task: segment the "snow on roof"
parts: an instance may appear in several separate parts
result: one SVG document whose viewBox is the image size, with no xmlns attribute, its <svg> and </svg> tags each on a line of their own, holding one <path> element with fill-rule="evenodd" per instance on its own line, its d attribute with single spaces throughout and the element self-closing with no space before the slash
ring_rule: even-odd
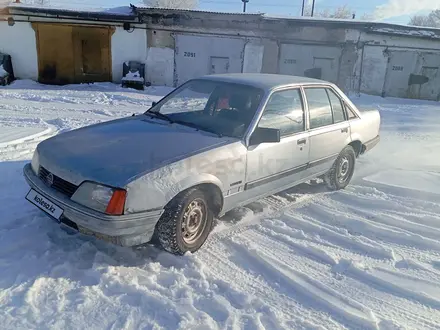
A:
<svg viewBox="0 0 440 330">
<path fill-rule="evenodd" d="M 395 30 L 390 30 L 388 29 L 397 28 L 402 28 L 414 30 L 436 31 L 440 32 L 439 28 L 428 27 L 416 26 L 401 24 L 392 23 L 369 20 L 350 19 L 334 18 L 321 17 L 299 16 L 276 15 L 270 14 L 263 14 L 264 18 L 273 19 L 279 19 L 305 21 L 312 21 L 333 23 L 348 23 L 364 25 L 378 26 L 382 27 L 383 32 L 391 32 Z M 428 33 L 423 35 L 429 35 Z"/>
<path fill-rule="evenodd" d="M 426 37 L 435 38 L 439 38 L 440 40 L 440 29 L 436 28 L 424 28 L 409 26 L 403 26 L 404 29 L 400 28 L 399 30 L 394 29 L 396 28 L 388 27 L 384 27 L 378 28 L 372 27 L 369 32 L 384 33 L 389 33 L 402 35 L 409 36 Z"/>
<path fill-rule="evenodd" d="M 35 13 L 60 15 L 69 16 L 80 16 L 84 18 L 88 17 L 92 18 L 93 17 L 123 18 L 133 18 L 137 15 L 134 13 L 132 8 L 128 6 L 124 6 L 112 8 L 77 8 L 73 6 L 68 5 L 64 6 L 53 6 L 30 4 L 15 3 L 11 3 L 7 8 L 11 11 L 17 10 L 20 11 L 26 11 Z"/>
<path fill-rule="evenodd" d="M 234 12 L 210 11 L 195 9 L 183 9 L 173 8 L 157 7 L 153 7 L 137 6 L 131 5 L 135 10 L 144 11 L 151 11 L 155 10 L 162 11 L 170 11 L 185 12 L 204 13 L 212 14 L 229 15 L 238 15 L 257 16 L 262 16 L 263 14 L 264 13 L 254 12 Z"/>
<path fill-rule="evenodd" d="M 317 17 L 309 17 L 278 15 L 250 12 L 227 12 L 211 11 L 192 9 L 177 9 L 169 8 L 136 6 L 134 5 L 111 8 L 74 8 L 69 5 L 64 7 L 33 5 L 12 3 L 7 8 L 9 9 L 37 13 L 42 14 L 72 17 L 73 16 L 85 19 L 99 19 L 101 18 L 119 20 L 133 20 L 137 19 L 137 13 L 141 12 L 146 14 L 156 12 L 191 13 L 202 13 L 218 15 L 228 15 L 233 16 L 238 15 L 259 17 L 269 20 L 284 20 L 300 22 L 304 23 L 331 24 L 352 25 L 361 26 L 371 33 L 375 33 L 392 34 L 411 37 L 431 38 L 440 39 L 440 29 L 436 28 L 413 26 L 373 21 L 367 21 L 352 19 L 341 19 Z"/>
<path fill-rule="evenodd" d="M 366 21 L 359 20 L 353 19 L 327 18 L 328 17 L 318 17 L 312 16 L 314 17 L 306 16 L 297 16 L 281 15 L 267 14 L 263 14 L 264 17 L 270 19 L 276 19 L 295 20 L 314 21 L 318 21 L 339 22 L 360 23 L 366 23 Z"/>
</svg>

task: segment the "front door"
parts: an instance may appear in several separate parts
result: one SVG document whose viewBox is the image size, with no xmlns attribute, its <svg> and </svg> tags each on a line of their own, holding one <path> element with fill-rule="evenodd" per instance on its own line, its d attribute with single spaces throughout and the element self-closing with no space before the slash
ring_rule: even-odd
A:
<svg viewBox="0 0 440 330">
<path fill-rule="evenodd" d="M 308 175 L 320 174 L 330 168 L 339 154 L 350 141 L 350 126 L 346 118 L 341 100 L 331 88 L 319 87 L 309 87 L 304 89 L 308 106 L 309 116 L 310 148 Z"/>
<path fill-rule="evenodd" d="M 304 104 L 301 95 L 300 89 L 286 89 L 275 92 L 271 95 L 258 125 L 259 127 L 280 129 L 281 139 L 280 143 L 265 143 L 249 147 L 247 157 L 247 169 L 245 190 L 248 192 L 244 195 L 251 198 L 292 186 L 294 182 L 298 181 L 305 177 L 309 152 L 309 135 L 305 129 L 305 125 Z"/>
</svg>

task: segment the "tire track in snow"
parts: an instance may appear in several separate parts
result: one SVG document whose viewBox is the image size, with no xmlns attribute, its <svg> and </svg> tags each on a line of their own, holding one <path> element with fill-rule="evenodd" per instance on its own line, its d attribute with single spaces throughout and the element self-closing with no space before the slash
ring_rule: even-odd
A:
<svg viewBox="0 0 440 330">
<path fill-rule="evenodd" d="M 340 191 L 342 193 L 332 196 L 332 200 L 336 202 L 342 203 L 344 207 L 349 208 L 353 211 L 360 209 L 364 211 L 369 211 L 375 215 L 380 213 L 372 211 L 376 210 L 380 210 L 387 213 L 387 214 L 400 216 L 413 223 L 427 226 L 439 230 L 440 228 L 440 217 L 438 213 L 432 212 L 425 208 L 418 206 L 409 207 L 400 203 L 393 199 L 383 200 L 373 196 L 370 196 L 358 193 L 355 194 L 347 191 Z"/>
<path fill-rule="evenodd" d="M 362 236 L 367 237 L 373 240 L 379 240 L 388 243 L 392 242 L 402 246 L 415 246 L 419 249 L 440 251 L 440 242 L 406 231 L 405 230 L 382 223 L 378 223 L 356 215 L 352 213 L 347 213 L 339 210 L 337 206 L 333 205 L 332 201 L 323 199 L 315 203 L 314 207 L 307 210 L 308 220 L 336 227 L 343 228 L 349 233 L 354 236 Z"/>
<path fill-rule="evenodd" d="M 415 308 L 407 307 L 407 303 L 401 304 L 396 304 L 394 300 L 390 304 L 390 299 L 397 297 L 391 292 L 385 292 L 390 296 L 386 297 L 378 298 L 378 294 L 383 294 L 383 291 L 374 286 L 369 282 L 364 282 L 362 278 L 352 278 L 359 284 L 354 286 L 349 284 L 340 285 L 341 281 L 327 280 L 334 276 L 337 280 L 341 275 L 339 269 L 347 260 L 343 258 L 340 266 L 339 262 L 335 264 L 331 261 L 327 262 L 328 270 L 324 269 L 317 264 L 313 264 L 314 258 L 309 258 L 312 262 L 302 259 L 300 260 L 295 256 L 297 252 L 293 246 L 284 247 L 280 245 L 280 240 L 276 239 L 271 239 L 251 230 L 249 230 L 237 237 L 236 241 L 245 244 L 249 242 L 258 242 L 258 250 L 295 269 L 318 281 L 325 279 L 332 288 L 337 291 L 348 296 L 366 306 L 371 305 L 371 309 L 382 319 L 379 328 L 383 328 L 387 329 L 386 324 L 396 326 L 393 320 L 397 317 L 400 319 L 405 318 L 408 323 L 412 323 L 418 327 L 423 323 L 427 329 L 437 329 L 437 323 L 428 319 L 421 319 L 419 301 L 411 300 Z M 365 293 L 369 290 L 355 288 L 360 284 L 368 286 L 368 288 L 375 291 L 369 295 Z M 377 306 L 383 306 L 386 305 L 386 309 L 382 309 L 376 310 Z M 405 300 L 409 300 L 404 297 L 396 296 Z M 291 252 L 288 248 L 292 248 Z M 359 256 L 354 259 L 359 259 Z"/>
<path fill-rule="evenodd" d="M 405 277 L 408 280 L 423 283 L 430 288 L 433 289 L 439 293 L 440 287 L 425 280 L 421 280 L 420 278 L 415 279 L 408 276 L 403 276 L 400 274 L 391 272 L 387 270 L 382 270 L 382 276 L 377 275 L 362 268 L 362 265 L 358 265 L 349 260 L 341 260 L 338 265 L 334 267 L 335 272 L 349 276 L 376 288 L 380 291 L 384 291 L 396 296 L 412 301 L 416 301 L 428 307 L 440 310 L 440 299 L 429 295 L 423 292 L 416 291 L 396 281 L 396 278 L 404 279 Z M 390 280 L 384 279 L 383 273 L 394 274 L 394 280 Z"/>
<path fill-rule="evenodd" d="M 326 251 L 322 249 L 312 246 L 306 243 L 298 243 L 288 235 L 282 233 L 278 233 L 271 229 L 260 226 L 257 228 L 260 232 L 269 236 L 275 240 L 284 243 L 291 248 L 295 250 L 305 256 L 322 263 L 333 265 L 337 264 L 336 258 L 332 256 Z"/>
<path fill-rule="evenodd" d="M 219 293 L 225 296 L 225 298 L 232 302 L 235 308 L 245 308 L 250 303 L 249 300 L 261 300 L 271 312 L 276 311 L 279 315 L 275 319 L 284 320 L 286 323 L 291 325 L 287 328 L 298 329 L 341 329 L 340 325 L 333 322 L 328 316 L 306 308 L 296 301 L 271 287 L 260 276 L 256 276 L 247 272 L 238 264 L 228 259 L 228 256 L 233 256 L 235 252 L 228 242 L 218 242 L 214 249 L 204 249 L 200 250 L 200 258 L 206 266 L 206 271 L 212 278 L 217 279 L 214 283 L 220 288 Z M 279 326 L 284 329 L 286 324 Z M 244 291 L 247 296 L 243 296 Z"/>
<path fill-rule="evenodd" d="M 240 221 L 231 225 L 225 225 L 228 221 L 228 214 L 219 219 L 219 229 L 215 228 L 214 229 L 205 245 L 215 244 L 218 241 L 244 231 L 259 224 L 263 218 L 275 217 L 284 213 L 285 211 L 299 208 L 312 202 L 316 199 L 322 198 L 325 193 L 311 194 L 306 192 L 304 193 L 297 193 L 302 189 L 305 191 L 312 189 L 314 187 L 303 183 L 303 185 L 289 189 L 279 194 L 270 196 L 260 200 L 257 202 L 263 206 L 263 211 L 256 213 L 251 209 L 250 210 L 253 214 L 251 221 Z M 287 198 L 281 197 L 280 194 L 290 197 Z M 244 208 L 248 208 L 250 206 L 244 206 Z"/>
<path fill-rule="evenodd" d="M 440 237 L 440 217 L 438 217 L 438 223 L 439 227 L 434 227 L 421 223 L 417 223 L 407 220 L 405 216 L 389 214 L 387 209 L 380 208 L 381 212 L 374 212 L 374 203 L 370 203 L 367 205 L 362 205 L 363 203 L 358 202 L 363 199 L 358 197 L 355 200 L 352 195 L 346 194 L 340 194 L 346 196 L 348 200 L 339 198 L 332 196 L 331 202 L 336 209 L 341 211 L 342 210 L 360 217 L 367 219 L 372 222 L 386 225 L 397 230 L 404 230 L 409 233 L 418 235 L 435 240 Z"/>
<path fill-rule="evenodd" d="M 299 271 L 293 269 L 260 250 L 248 242 L 244 244 L 235 237 L 230 240 L 231 245 L 235 247 L 236 253 L 233 258 L 236 259 L 250 271 L 257 272 L 270 284 L 275 278 L 279 286 L 282 287 L 285 294 L 299 300 L 303 304 L 317 310 L 320 310 L 332 316 L 337 316 L 337 321 L 350 328 L 357 327 L 361 327 L 367 329 L 378 329 L 378 322 L 371 310 L 367 309 L 359 303 L 349 298 L 342 295 L 318 281 Z"/>
<path fill-rule="evenodd" d="M 316 234 L 325 240 L 344 248 L 348 250 L 353 250 L 377 259 L 395 259 L 394 251 L 373 241 L 365 242 L 358 237 L 339 232 L 333 227 L 327 226 L 311 217 L 303 214 L 305 210 L 298 209 L 296 213 L 292 214 L 289 210 L 285 215 L 285 219 L 288 220 L 291 225 L 302 230 L 307 233 Z M 314 209 L 316 202 L 312 207 L 307 209 Z"/>
<path fill-rule="evenodd" d="M 378 202 L 382 202 L 385 204 L 379 204 L 380 208 L 389 209 L 390 204 L 397 204 L 395 208 L 402 210 L 408 210 L 412 211 L 417 210 L 425 214 L 436 216 L 440 215 L 440 205 L 437 198 L 431 194 L 425 194 L 417 191 L 417 194 L 407 195 L 412 191 L 408 190 L 402 192 L 400 188 L 395 188 L 388 186 L 381 186 L 377 184 L 373 186 L 368 184 L 368 182 L 363 181 L 363 185 L 351 185 L 345 190 L 339 193 L 350 194 L 357 196 L 374 198 Z M 433 198 L 425 199 L 428 195 Z M 405 195 L 397 195 L 403 193 Z"/>
</svg>

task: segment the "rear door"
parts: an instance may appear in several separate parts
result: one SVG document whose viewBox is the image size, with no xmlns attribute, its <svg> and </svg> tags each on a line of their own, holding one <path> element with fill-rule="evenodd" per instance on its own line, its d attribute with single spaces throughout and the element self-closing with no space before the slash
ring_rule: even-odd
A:
<svg viewBox="0 0 440 330">
<path fill-rule="evenodd" d="M 304 91 L 308 110 L 310 142 L 309 161 L 308 175 L 319 174 L 328 170 L 344 147 L 350 142 L 350 127 L 343 109 L 343 104 L 340 98 L 330 87 L 321 86 L 319 87 L 305 87 Z"/>
</svg>

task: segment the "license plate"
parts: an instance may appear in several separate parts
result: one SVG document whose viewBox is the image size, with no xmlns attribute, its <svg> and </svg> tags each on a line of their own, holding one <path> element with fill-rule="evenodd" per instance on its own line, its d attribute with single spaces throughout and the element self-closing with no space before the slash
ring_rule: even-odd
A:
<svg viewBox="0 0 440 330">
<path fill-rule="evenodd" d="M 62 209 L 58 206 L 45 197 L 37 193 L 35 190 L 31 189 L 26 196 L 26 199 L 33 204 L 58 221 L 63 213 L 63 209 Z"/>
</svg>

